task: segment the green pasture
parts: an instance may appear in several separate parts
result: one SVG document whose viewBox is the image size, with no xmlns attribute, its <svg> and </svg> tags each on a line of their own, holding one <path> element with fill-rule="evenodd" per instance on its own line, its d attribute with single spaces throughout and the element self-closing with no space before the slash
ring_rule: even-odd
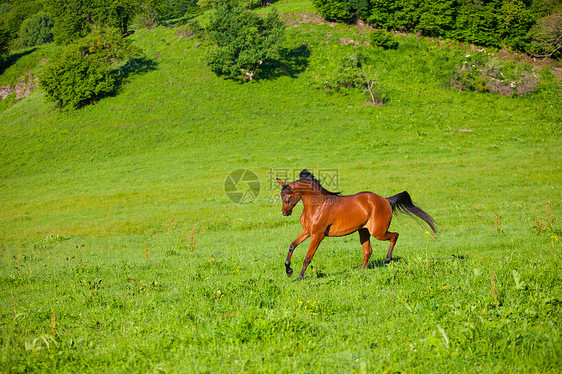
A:
<svg viewBox="0 0 562 374">
<path fill-rule="evenodd" d="M 290 22 L 287 44 L 291 56 L 252 82 L 242 83 L 216 77 L 204 64 L 207 42 L 179 37 L 176 28 L 139 29 L 132 37 L 146 52 L 146 60 L 128 72 L 118 94 L 76 111 L 59 111 L 40 92 L 1 108 L 0 119 L 0 372 L 197 372 L 338 372 L 393 373 L 502 372 L 558 373 L 562 364 L 562 246 L 561 205 L 562 164 L 560 138 L 562 120 L 560 82 L 546 65 L 541 67 L 541 90 L 524 98 L 451 90 L 446 85 L 458 61 L 470 50 L 444 48 L 440 43 L 401 35 L 399 49 L 386 51 L 364 47 L 367 31 L 350 26 Z M 347 195 L 366 189 L 387 197 L 407 189 L 416 203 L 435 218 L 440 230 L 433 239 L 427 227 L 406 216 L 395 216 L 391 229 L 400 233 L 393 264 L 383 264 L 389 243 L 372 240 L 374 252 L 367 270 L 361 271 L 362 253 L 358 235 L 324 239 L 301 283 L 285 276 L 284 263 L 288 247 L 300 232 L 300 204 L 291 217 L 282 217 L 276 178 L 305 169 L 337 176 L 337 188 Z M 316 88 L 315 77 L 337 58 L 361 50 L 377 61 L 379 83 L 391 100 L 384 106 L 366 106 L 367 96 L 358 91 L 330 94 Z M 232 204 L 223 188 L 229 173 L 240 168 L 253 170 L 260 179 L 260 194 L 251 204 Z M 49 45 L 24 54 L 3 73 L 16 77 L 15 69 L 40 71 L 43 57 L 55 53 Z M 299 272 L 308 241 L 295 250 L 292 267 Z M 309 1 L 295 2 L 301 20 L 311 10 Z M 280 11 L 290 12 L 292 1 L 277 2 Z M 339 38 L 353 38 L 358 44 L 341 45 Z"/>
</svg>

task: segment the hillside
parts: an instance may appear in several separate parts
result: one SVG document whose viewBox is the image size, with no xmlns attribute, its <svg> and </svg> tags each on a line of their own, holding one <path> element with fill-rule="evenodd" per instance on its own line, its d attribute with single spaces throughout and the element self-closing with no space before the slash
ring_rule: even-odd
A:
<svg viewBox="0 0 562 374">
<path fill-rule="evenodd" d="M 384 51 L 367 45 L 368 28 L 324 22 L 312 13 L 311 2 L 284 0 L 274 3 L 286 20 L 289 57 L 250 83 L 219 78 L 205 65 L 206 42 L 182 36 L 179 27 L 139 30 L 131 37 L 146 53 L 146 61 L 128 73 L 118 93 L 76 111 L 59 111 L 39 89 L 0 112 L 0 249 L 1 371 L 17 371 L 314 372 L 336 371 L 485 372 L 556 372 L 560 366 L 562 308 L 560 238 L 562 164 L 560 138 L 562 123 L 560 81 L 548 65 L 536 68 L 542 79 L 539 91 L 519 98 L 450 88 L 450 83 L 460 61 L 481 52 L 456 44 L 398 34 L 398 48 Z M 282 217 L 276 176 L 291 180 L 305 167 L 348 195 L 365 189 L 387 197 L 407 189 L 416 203 L 434 216 L 441 229 L 435 238 L 407 216 L 397 216 L 391 228 L 400 233 L 393 264 L 383 265 L 388 243 L 372 240 L 374 252 L 368 270 L 359 270 L 362 254 L 357 235 L 325 239 L 302 283 L 286 278 L 283 265 L 289 244 L 301 230 L 298 220 L 301 204 L 292 217 Z M 317 88 L 319 77 L 342 58 L 360 52 L 367 54 L 376 68 L 378 85 L 390 99 L 384 106 L 365 105 L 369 98 L 358 89 L 330 93 Z M 225 192 L 225 179 L 236 169 L 251 169 L 260 180 L 260 195 L 251 204 L 233 204 Z M 49 44 L 24 54 L 4 74 L 28 63 L 35 73 L 54 50 Z M 292 262 L 298 270 L 308 245 L 307 241 L 296 249 Z"/>
</svg>

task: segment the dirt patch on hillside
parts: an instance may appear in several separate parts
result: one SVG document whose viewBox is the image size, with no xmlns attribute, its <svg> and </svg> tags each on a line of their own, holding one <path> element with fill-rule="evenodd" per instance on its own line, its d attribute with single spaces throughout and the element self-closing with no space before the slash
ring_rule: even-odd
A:
<svg viewBox="0 0 562 374">
<path fill-rule="evenodd" d="M 25 77 L 19 78 L 15 86 L 7 85 L 9 86 L 0 86 L 0 99 L 4 99 L 15 92 L 17 100 L 25 98 L 30 95 L 30 93 L 38 87 L 38 78 L 34 76 L 30 73 Z"/>
<path fill-rule="evenodd" d="M 335 26 L 337 24 L 332 22 L 328 22 L 322 17 L 318 13 L 308 12 L 299 12 L 297 13 L 289 13 L 291 14 L 284 13 L 280 15 L 281 19 L 284 21 L 287 26 L 297 27 L 302 24 L 308 23 L 319 24 L 323 24 L 327 23 L 331 25 L 331 26 Z"/>
</svg>

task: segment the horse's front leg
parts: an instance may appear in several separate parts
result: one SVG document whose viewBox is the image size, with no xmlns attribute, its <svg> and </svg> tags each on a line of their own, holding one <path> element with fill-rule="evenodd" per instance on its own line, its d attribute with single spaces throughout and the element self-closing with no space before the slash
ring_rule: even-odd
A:
<svg viewBox="0 0 562 374">
<path fill-rule="evenodd" d="M 324 236 L 323 234 L 319 234 L 321 235 L 316 235 L 312 236 L 308 251 L 305 258 L 303 265 L 303 267 L 297 279 L 301 281 L 303 277 L 305 272 L 313 257 L 321 241 L 323 240 Z"/>
<path fill-rule="evenodd" d="M 291 244 L 289 247 L 287 258 L 285 262 L 287 276 L 291 277 L 293 273 L 293 269 L 290 267 L 291 261 L 291 259 L 294 249 L 305 240 L 309 237 L 309 236 L 308 232 L 304 229 L 303 230 L 299 235 Z"/>
</svg>

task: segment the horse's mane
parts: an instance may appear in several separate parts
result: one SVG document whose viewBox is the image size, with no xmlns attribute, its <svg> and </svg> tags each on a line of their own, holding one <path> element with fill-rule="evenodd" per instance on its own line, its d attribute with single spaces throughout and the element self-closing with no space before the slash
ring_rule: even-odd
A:
<svg viewBox="0 0 562 374">
<path fill-rule="evenodd" d="M 308 181 L 312 182 L 312 184 L 323 192 L 330 195 L 341 195 L 341 192 L 332 192 L 327 190 L 321 185 L 320 181 L 316 179 L 312 173 L 306 169 L 303 169 L 299 175 L 299 181 Z"/>
</svg>

